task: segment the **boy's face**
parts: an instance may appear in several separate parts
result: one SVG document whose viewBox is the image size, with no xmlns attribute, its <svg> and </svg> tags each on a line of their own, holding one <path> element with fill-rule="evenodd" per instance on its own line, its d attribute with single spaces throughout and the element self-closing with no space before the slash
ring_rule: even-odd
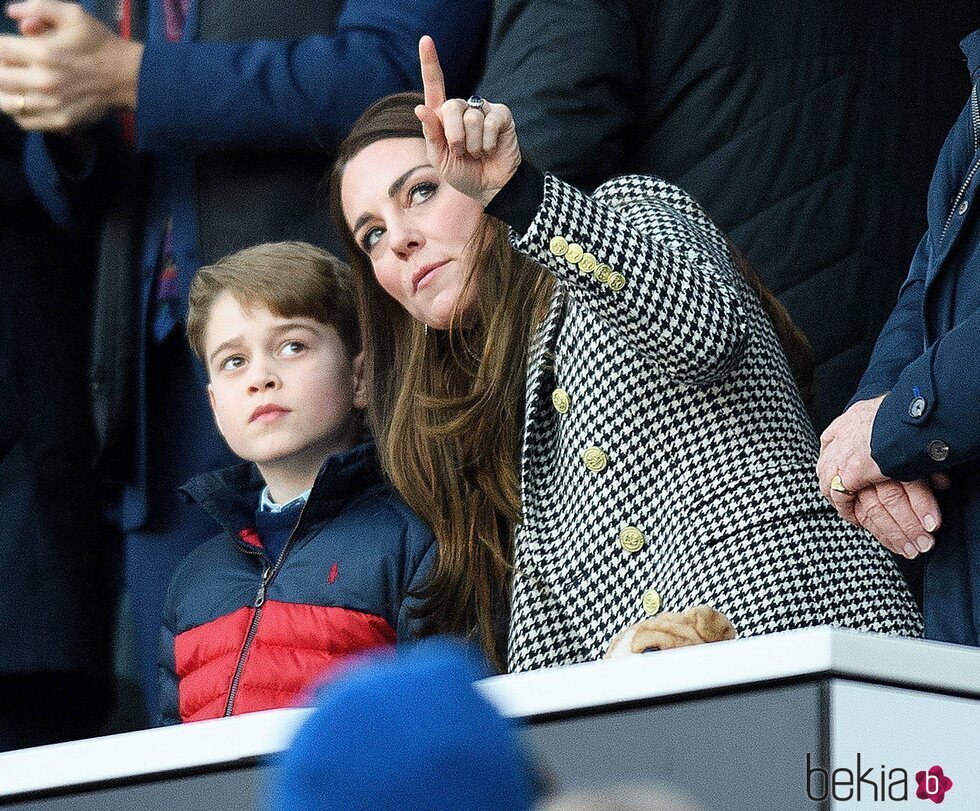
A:
<svg viewBox="0 0 980 811">
<path fill-rule="evenodd" d="M 230 293 L 222 293 L 212 305 L 205 333 L 206 363 L 210 380 L 209 397 L 218 427 L 233 453 L 261 467 L 287 464 L 316 471 L 327 457 L 355 445 L 359 430 L 359 410 L 366 407 L 360 355 L 352 360 L 334 327 L 308 318 L 281 318 L 259 303 L 245 310 Z"/>
</svg>

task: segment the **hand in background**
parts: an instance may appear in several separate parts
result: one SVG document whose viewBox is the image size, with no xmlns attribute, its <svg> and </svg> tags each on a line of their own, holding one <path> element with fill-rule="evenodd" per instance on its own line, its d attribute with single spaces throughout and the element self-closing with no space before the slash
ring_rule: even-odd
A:
<svg viewBox="0 0 980 811">
<path fill-rule="evenodd" d="M 926 480 L 899 482 L 885 477 L 871 456 L 870 439 L 875 416 L 883 399 L 883 395 L 874 399 L 856 402 L 846 412 L 831 423 L 821 436 L 821 450 L 817 468 L 821 491 L 845 519 L 868 530 L 889 550 L 910 559 L 932 548 L 935 542 L 934 534 L 941 524 L 941 513 L 933 489 L 943 489 L 949 486 L 948 476 L 937 474 Z"/>
<path fill-rule="evenodd" d="M 12 116 L 23 129 L 66 133 L 100 120 L 113 108 L 135 109 L 137 80 L 143 51 L 143 44 L 121 39 L 77 4 L 58 0 L 26 0 L 8 5 L 7 14 L 18 23 L 22 36 L 0 36 L 0 109 Z"/>
<path fill-rule="evenodd" d="M 468 106 L 462 99 L 446 99 L 444 78 L 432 37 L 425 36 L 420 39 L 419 52 L 425 103 L 416 107 L 415 112 L 423 126 L 429 160 L 445 181 L 461 192 L 478 201 L 485 207 L 516 171 L 521 159 L 513 117 L 507 105 L 483 102 L 482 109 Z"/>
<path fill-rule="evenodd" d="M 861 490 L 856 496 L 854 508 L 858 523 L 870 532 L 890 551 L 911 559 L 921 552 L 929 551 L 935 543 L 934 532 L 939 528 L 940 514 L 937 501 L 930 485 L 925 480 L 906 483 L 891 480 L 886 481 Z"/>
<path fill-rule="evenodd" d="M 885 395 L 883 395 L 875 399 L 856 402 L 843 414 L 833 421 L 821 435 L 821 449 L 817 467 L 817 472 L 821 491 L 845 519 L 854 524 L 859 523 L 854 511 L 854 505 L 859 491 L 887 480 L 871 456 L 870 440 L 875 416 Z M 836 477 L 845 490 L 836 489 L 832 486 Z"/>
<path fill-rule="evenodd" d="M 710 606 L 700 605 L 682 612 L 665 612 L 630 626 L 613 638 L 603 658 L 613 658 L 653 650 L 662 650 L 733 639 L 735 635 L 735 630 L 728 618 Z"/>
</svg>

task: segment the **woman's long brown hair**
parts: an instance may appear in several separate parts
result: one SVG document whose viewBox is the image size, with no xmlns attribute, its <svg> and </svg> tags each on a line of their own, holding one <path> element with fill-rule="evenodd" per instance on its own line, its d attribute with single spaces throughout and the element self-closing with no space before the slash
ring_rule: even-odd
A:
<svg viewBox="0 0 980 811">
<path fill-rule="evenodd" d="M 369 393 L 368 415 L 386 474 L 407 503 L 431 527 L 438 544 L 435 567 L 419 596 L 427 633 L 451 633 L 477 637 L 489 658 L 502 669 L 503 653 L 498 647 L 498 627 L 507 613 L 514 528 L 521 520 L 520 457 L 524 418 L 527 351 L 533 325 L 544 314 L 553 288 L 552 276 L 510 247 L 506 226 L 487 216 L 467 250 L 474 259 L 467 283 L 475 292 L 474 314 L 469 312 L 464 326 L 456 315 L 448 331 L 426 330 L 379 286 L 368 258 L 351 234 L 341 206 L 341 180 L 348 162 L 368 145 L 390 138 L 423 138 L 423 132 L 413 108 L 424 101 L 420 93 L 405 93 L 388 96 L 369 107 L 340 146 L 330 181 L 330 205 L 335 224 L 345 243 L 354 271 Z M 737 265 L 759 296 L 774 323 L 793 326 L 786 313 L 740 255 L 733 251 Z M 802 337 L 802 333 L 779 330 L 780 339 Z M 791 359 L 801 354 L 784 345 Z"/>
<path fill-rule="evenodd" d="M 427 632 L 477 636 L 485 652 L 501 669 L 504 662 L 497 631 L 507 615 L 513 531 L 521 516 L 520 455 L 524 417 L 526 357 L 533 322 L 545 309 L 554 282 L 539 266 L 510 249 L 505 225 L 487 216 L 467 250 L 473 269 L 466 283 L 475 291 L 474 309 L 463 326 L 456 317 L 449 331 L 427 330 L 404 311 L 377 283 L 369 260 L 355 240 L 343 216 L 339 186 L 347 163 L 369 144 L 389 138 L 423 138 L 422 130 L 413 108 L 422 102 L 421 94 L 405 93 L 383 98 L 364 113 L 340 148 L 330 185 L 331 210 L 355 271 L 369 398 L 368 415 L 385 472 L 405 500 L 432 529 L 438 544 L 436 562 L 430 579 L 419 594 Z"/>
</svg>

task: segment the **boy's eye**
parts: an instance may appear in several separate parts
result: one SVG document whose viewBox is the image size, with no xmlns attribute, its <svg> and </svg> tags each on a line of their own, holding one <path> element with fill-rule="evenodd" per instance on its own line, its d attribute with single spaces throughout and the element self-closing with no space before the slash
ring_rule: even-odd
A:
<svg viewBox="0 0 980 811">
<path fill-rule="evenodd" d="M 366 253 L 370 253 L 380 239 L 384 232 L 384 229 L 379 227 L 374 227 L 367 231 L 362 238 L 362 246 Z"/>
<path fill-rule="evenodd" d="M 415 185 L 411 188 L 409 196 L 412 203 L 416 203 L 423 202 L 431 197 L 435 192 L 437 188 L 437 184 L 430 182 L 423 182 Z"/>
<path fill-rule="evenodd" d="M 245 363 L 245 359 L 240 355 L 233 355 L 224 360 L 221 365 L 221 371 L 233 371 L 242 367 Z"/>
<path fill-rule="evenodd" d="M 295 340 L 291 340 L 282 345 L 281 353 L 285 356 L 294 356 L 299 354 L 306 348 L 306 344 L 301 341 Z"/>
</svg>

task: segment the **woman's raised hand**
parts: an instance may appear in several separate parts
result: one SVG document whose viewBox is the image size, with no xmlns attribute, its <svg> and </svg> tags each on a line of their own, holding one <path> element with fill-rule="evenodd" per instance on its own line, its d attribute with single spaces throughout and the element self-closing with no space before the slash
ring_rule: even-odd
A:
<svg viewBox="0 0 980 811">
<path fill-rule="evenodd" d="M 431 37 L 423 36 L 418 44 L 425 103 L 416 107 L 415 112 L 423 127 L 429 160 L 445 181 L 461 192 L 486 206 L 494 196 L 514 174 L 521 160 L 513 116 L 507 106 L 483 101 L 482 107 L 469 106 L 463 99 L 446 99 L 445 84 L 435 45 Z"/>
</svg>

